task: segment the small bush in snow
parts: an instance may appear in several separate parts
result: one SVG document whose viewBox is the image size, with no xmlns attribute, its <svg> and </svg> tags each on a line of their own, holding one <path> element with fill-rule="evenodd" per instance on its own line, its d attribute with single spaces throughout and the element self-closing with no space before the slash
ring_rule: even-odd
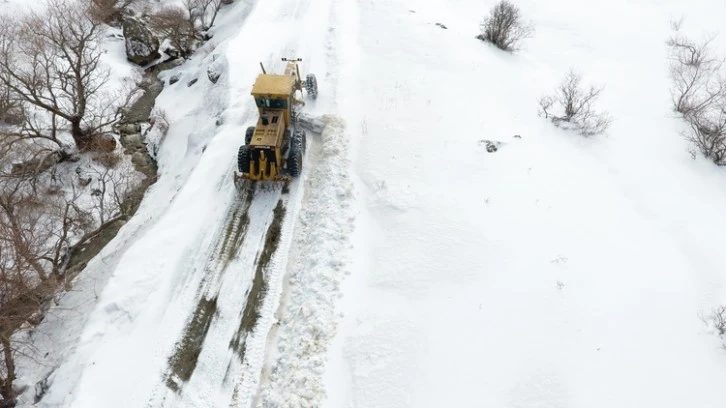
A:
<svg viewBox="0 0 726 408">
<path fill-rule="evenodd" d="M 167 134 L 170 125 L 168 119 L 166 112 L 162 108 L 155 107 L 152 111 L 149 120 L 149 124 L 160 133 L 162 138 Z"/>
<path fill-rule="evenodd" d="M 581 75 L 571 69 L 553 95 L 546 95 L 539 99 L 540 114 L 553 122 L 556 126 L 576 130 L 583 136 L 589 136 L 602 133 L 608 128 L 612 120 L 607 112 L 597 112 L 594 106 L 603 89 L 591 86 L 585 90 L 581 84 Z"/>
<path fill-rule="evenodd" d="M 494 6 L 489 15 L 485 18 L 481 24 L 481 33 L 477 38 L 490 43 L 505 51 L 517 51 L 520 47 L 521 41 L 532 36 L 534 30 L 532 25 L 523 22 L 519 8 L 507 0 L 503 0 Z"/>
<path fill-rule="evenodd" d="M 673 22 L 672 27 L 674 32 L 667 42 L 669 53 L 672 103 L 674 111 L 678 113 L 688 126 L 683 136 L 691 143 L 692 150 L 697 150 L 718 165 L 726 165 L 726 72 L 724 68 L 724 58 L 715 56 L 709 47 L 715 37 L 711 36 L 701 42 L 696 42 L 680 33 L 681 22 Z"/>
<path fill-rule="evenodd" d="M 720 337 L 726 334 L 726 305 L 723 305 L 713 308 L 708 316 L 700 315 L 701 320 L 710 328 L 716 331 Z"/>
</svg>

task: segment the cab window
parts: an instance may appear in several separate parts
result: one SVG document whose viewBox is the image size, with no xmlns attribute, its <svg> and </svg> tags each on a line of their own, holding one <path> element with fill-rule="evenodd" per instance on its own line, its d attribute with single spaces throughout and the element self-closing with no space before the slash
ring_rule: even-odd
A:
<svg viewBox="0 0 726 408">
<path fill-rule="evenodd" d="M 257 106 L 261 108 L 276 109 L 287 109 L 287 101 L 283 99 L 273 98 L 267 98 L 261 97 L 256 99 Z"/>
</svg>

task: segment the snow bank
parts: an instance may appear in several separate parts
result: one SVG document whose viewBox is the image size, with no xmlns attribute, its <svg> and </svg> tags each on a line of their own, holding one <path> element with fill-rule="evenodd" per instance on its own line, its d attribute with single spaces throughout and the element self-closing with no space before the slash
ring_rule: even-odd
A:
<svg viewBox="0 0 726 408">
<path fill-rule="evenodd" d="M 308 163 L 314 163 L 305 185 L 307 196 L 302 205 L 298 216 L 299 230 L 295 235 L 287 268 L 286 292 L 284 297 L 275 347 L 271 352 L 276 358 L 254 406 L 259 407 L 319 407 L 325 396 L 322 378 L 325 368 L 327 347 L 336 331 L 338 318 L 335 306 L 341 283 L 347 272 L 349 262 L 350 236 L 354 221 L 352 184 L 347 170 L 349 166 L 349 142 L 343 121 L 336 116 L 326 115 L 321 119 L 323 131 L 318 142 L 320 151 L 315 159 L 308 158 Z"/>
</svg>

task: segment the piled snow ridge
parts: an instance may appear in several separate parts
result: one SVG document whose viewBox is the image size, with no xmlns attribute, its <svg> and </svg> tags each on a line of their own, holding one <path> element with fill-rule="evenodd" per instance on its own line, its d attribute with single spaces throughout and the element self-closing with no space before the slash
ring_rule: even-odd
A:
<svg viewBox="0 0 726 408">
<path fill-rule="evenodd" d="M 348 274 L 350 239 L 354 224 L 353 201 L 353 185 L 349 174 L 350 148 L 343 121 L 335 115 L 324 115 L 322 119 L 324 126 L 322 133 L 322 157 L 312 170 L 305 190 L 309 193 L 299 214 L 300 233 L 296 233 L 288 271 L 287 303 L 281 319 L 276 353 L 279 357 L 273 364 L 269 380 L 262 384 L 256 407 L 319 407 L 326 394 L 322 380 L 327 348 L 336 332 L 339 319 L 335 307 L 342 279 Z"/>
</svg>

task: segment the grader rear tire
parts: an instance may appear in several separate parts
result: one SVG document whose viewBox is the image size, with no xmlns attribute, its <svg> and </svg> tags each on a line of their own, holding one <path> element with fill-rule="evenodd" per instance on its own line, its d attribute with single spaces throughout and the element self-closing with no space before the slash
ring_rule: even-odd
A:
<svg viewBox="0 0 726 408">
<path fill-rule="evenodd" d="M 250 167 L 249 145 L 243 145 L 239 147 L 238 156 L 238 168 L 239 172 L 244 173 L 249 173 Z"/>
</svg>

